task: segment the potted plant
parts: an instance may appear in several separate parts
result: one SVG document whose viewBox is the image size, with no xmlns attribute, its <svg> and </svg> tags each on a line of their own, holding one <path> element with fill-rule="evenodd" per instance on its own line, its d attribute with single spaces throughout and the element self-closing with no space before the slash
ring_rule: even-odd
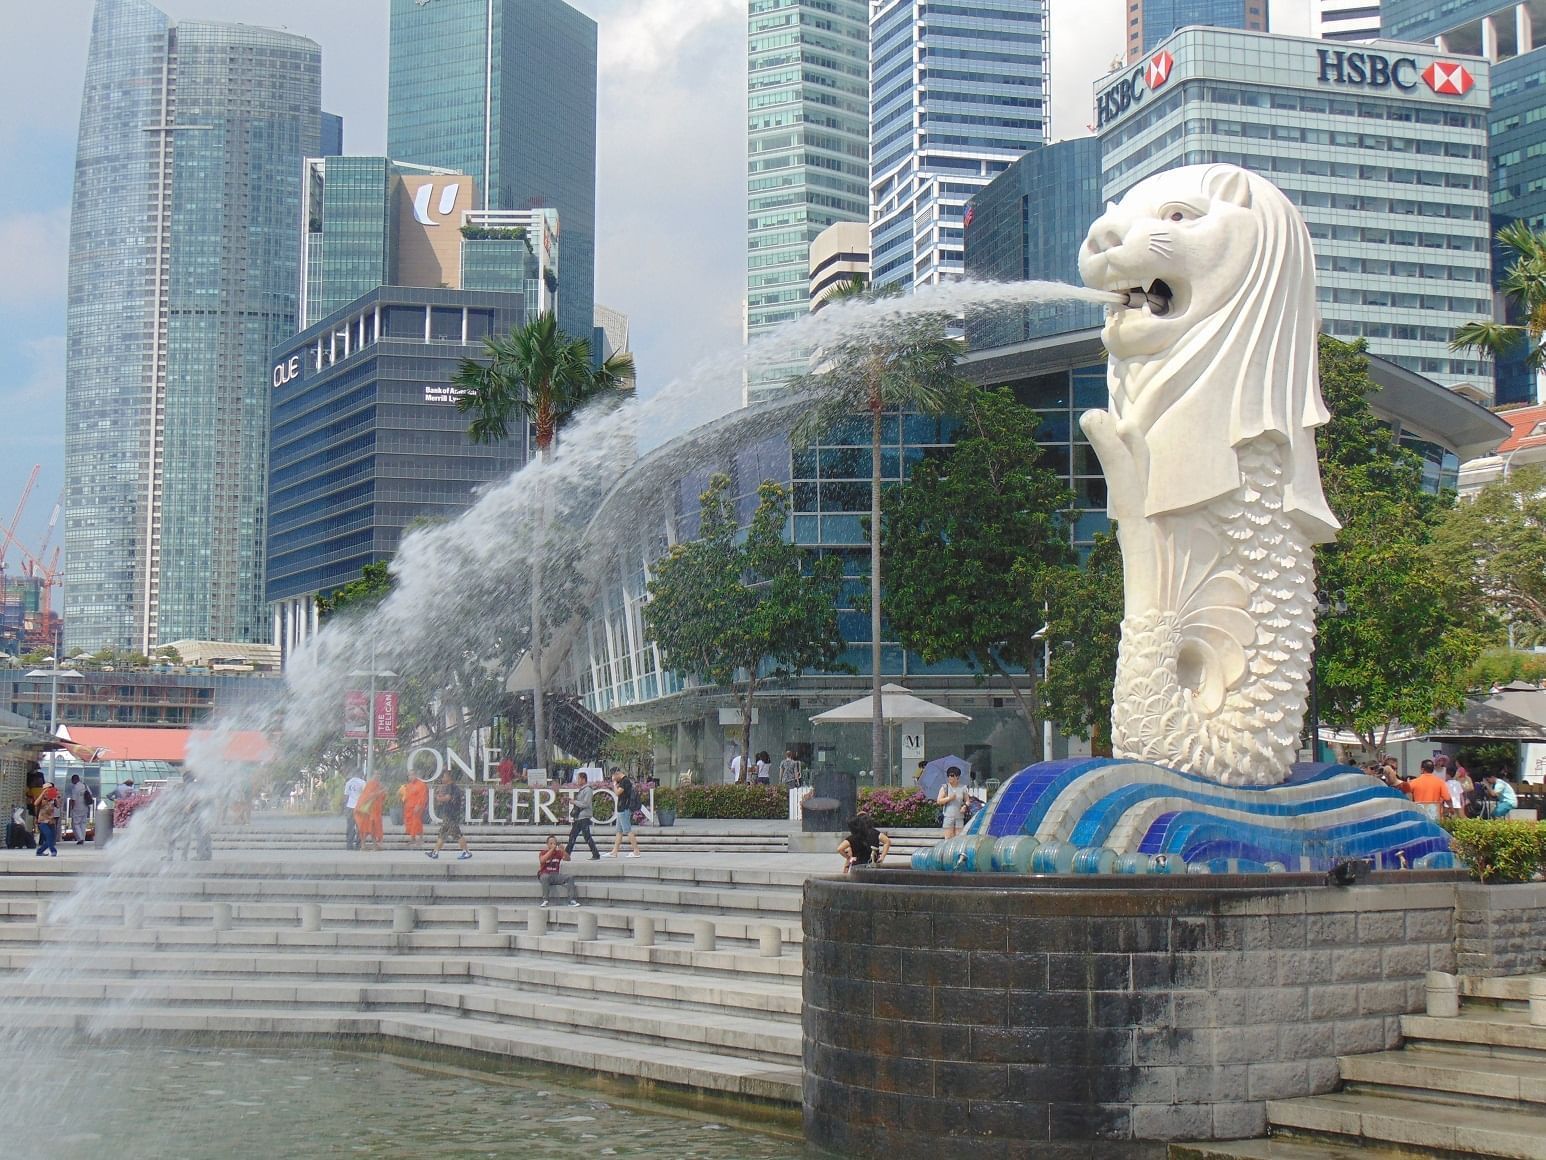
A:
<svg viewBox="0 0 1546 1160">
<path fill-rule="evenodd" d="M 674 826 L 677 816 L 677 806 L 676 791 L 668 788 L 656 788 L 654 795 L 655 809 L 657 824 L 662 827 Z"/>
</svg>

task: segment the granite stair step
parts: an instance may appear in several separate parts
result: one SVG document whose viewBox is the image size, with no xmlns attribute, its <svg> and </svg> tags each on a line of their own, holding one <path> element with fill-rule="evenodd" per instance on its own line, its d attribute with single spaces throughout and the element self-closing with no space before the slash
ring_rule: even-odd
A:
<svg viewBox="0 0 1546 1160">
<path fill-rule="evenodd" d="M 1415 1156 L 1432 1156 L 1428 1152 L 1417 1153 L 1403 1149 L 1398 1150 L 1329 1141 L 1288 1137 L 1271 1137 L 1266 1139 L 1254 1140 L 1178 1144 L 1169 1145 L 1167 1160 L 1410 1160 Z"/>
<path fill-rule="evenodd" d="M 1364 1140 L 1388 1147 L 1427 1150 L 1427 1154 L 1506 1158 L 1510 1160 L 1546 1160 L 1546 1114 L 1484 1106 L 1468 1106 L 1356 1091 L 1268 1102 L 1267 1115 L 1273 1129 L 1350 1142 Z"/>
<path fill-rule="evenodd" d="M 1419 1098 L 1475 1104 L 1483 1101 L 1498 1106 L 1546 1105 L 1546 1068 L 1540 1058 L 1492 1056 L 1471 1051 L 1446 1051 L 1436 1046 L 1344 1057 L 1339 1062 L 1345 1090 L 1378 1091 L 1390 1094 L 1418 1094 Z"/>
<path fill-rule="evenodd" d="M 1468 1002 L 1457 1017 L 1434 1017 L 1423 1014 L 1403 1016 L 1400 1021 L 1403 1037 L 1414 1050 L 1437 1046 L 1447 1049 L 1469 1051 L 1484 1055 L 1515 1056 L 1546 1052 L 1546 1028 L 1530 1025 L 1528 1011 L 1473 1006 Z"/>
</svg>

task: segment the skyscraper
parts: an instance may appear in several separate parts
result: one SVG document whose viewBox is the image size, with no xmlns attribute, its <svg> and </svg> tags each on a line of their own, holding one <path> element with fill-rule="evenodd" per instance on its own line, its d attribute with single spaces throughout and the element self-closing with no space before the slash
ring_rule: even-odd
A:
<svg viewBox="0 0 1546 1160">
<path fill-rule="evenodd" d="M 1316 0 L 1316 18 L 1318 35 L 1325 39 L 1350 40 L 1374 39 L 1381 35 L 1380 0 Z"/>
<path fill-rule="evenodd" d="M 826 227 L 837 222 L 865 222 L 868 216 L 869 53 L 868 0 L 752 0 L 748 10 L 748 215 L 746 333 L 748 338 L 808 313 L 808 261 L 811 241 Z M 751 392 L 770 384 L 753 382 Z"/>
<path fill-rule="evenodd" d="M 1127 0 L 1128 62 L 1133 63 L 1181 27 L 1195 25 L 1261 31 L 1268 31 L 1268 0 Z"/>
<path fill-rule="evenodd" d="M 67 648 L 150 647 L 169 639 L 267 640 L 263 563 L 269 351 L 295 330 L 299 241 L 296 225 L 303 158 L 320 152 L 320 48 L 307 38 L 247 25 L 172 20 L 144 0 L 97 0 L 88 55 L 72 199 L 67 329 L 65 542 L 70 580 L 66 595 Z"/>
<path fill-rule="evenodd" d="M 595 22 L 559 0 L 392 0 L 390 25 L 387 154 L 397 161 L 439 167 L 474 177 L 482 210 L 553 208 L 559 212 L 563 269 L 558 311 L 559 327 L 575 337 L 591 338 L 593 323 L 596 159 L 597 33 Z"/>
<path fill-rule="evenodd" d="M 883 0 L 875 5 L 871 22 L 871 256 L 874 282 L 911 288 L 962 275 L 964 268 L 963 218 L 967 201 L 1024 153 L 1045 143 L 1049 110 L 1046 82 L 1046 0 L 976 0 L 969 4 L 929 4 L 921 0 Z"/>
</svg>

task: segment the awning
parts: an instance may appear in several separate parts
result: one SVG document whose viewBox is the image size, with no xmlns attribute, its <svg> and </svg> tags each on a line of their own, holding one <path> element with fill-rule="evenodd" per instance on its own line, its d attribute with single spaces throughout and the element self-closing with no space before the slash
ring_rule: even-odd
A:
<svg viewBox="0 0 1546 1160">
<path fill-rule="evenodd" d="M 181 764 L 186 763 L 189 740 L 195 733 L 204 734 L 203 730 L 115 727 L 66 725 L 61 727 L 61 737 L 68 742 L 71 753 L 84 761 L 149 760 Z M 271 758 L 272 750 L 266 735 L 258 731 L 234 731 L 229 734 L 223 757 L 232 762 L 259 764 Z"/>
<path fill-rule="evenodd" d="M 972 720 L 969 716 L 929 702 L 912 694 L 901 685 L 887 684 L 882 686 L 881 695 L 882 719 L 888 723 L 910 722 L 931 723 L 964 723 Z M 812 724 L 856 724 L 872 721 L 873 695 L 867 695 L 859 699 L 811 717 Z"/>
<path fill-rule="evenodd" d="M 1484 698 L 1469 698 L 1464 709 L 1448 714 L 1442 726 L 1424 735 L 1429 739 L 1451 741 L 1474 740 L 1498 740 L 1526 742 L 1546 742 L 1546 725 L 1515 714 L 1496 704 L 1497 696 Z"/>
</svg>

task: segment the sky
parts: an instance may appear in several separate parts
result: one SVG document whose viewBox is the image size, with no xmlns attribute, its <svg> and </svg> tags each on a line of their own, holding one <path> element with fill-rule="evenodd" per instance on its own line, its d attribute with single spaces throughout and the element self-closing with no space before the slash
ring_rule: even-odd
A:
<svg viewBox="0 0 1546 1160">
<path fill-rule="evenodd" d="M 710 353 L 740 344 L 744 289 L 746 0 L 569 0 L 599 24 L 597 301 L 628 314 L 642 391 L 662 387 Z M 0 418 L 0 528 L 8 526 L 34 463 L 43 469 L 17 532 L 19 542 L 36 550 L 63 484 L 65 284 L 73 158 L 93 0 L 0 0 L 6 30 L 0 46 L 0 180 Z M 173 17 L 253 22 L 309 36 L 322 46 L 324 108 L 345 117 L 345 152 L 380 155 L 385 143 L 387 0 L 165 0 L 157 5 Z M 1053 138 L 1086 136 L 1093 83 L 1123 51 L 1122 0 L 1051 0 Z"/>
</svg>

